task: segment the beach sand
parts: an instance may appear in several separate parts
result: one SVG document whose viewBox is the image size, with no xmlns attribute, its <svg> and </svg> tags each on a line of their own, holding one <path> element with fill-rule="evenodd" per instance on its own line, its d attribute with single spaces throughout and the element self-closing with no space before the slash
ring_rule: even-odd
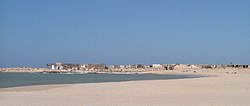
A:
<svg viewBox="0 0 250 106">
<path fill-rule="evenodd" d="M 167 106 L 165 105 L 174 106 L 204 105 L 213 106 L 227 106 L 231 105 L 236 106 L 249 106 L 250 102 L 250 78 L 249 69 L 245 70 L 217 70 L 219 71 L 212 70 L 204 71 L 200 72 L 192 73 L 194 71 L 186 72 L 174 72 L 172 73 L 185 74 L 193 74 L 208 75 L 211 77 L 206 77 L 187 79 L 158 80 L 148 81 L 136 81 L 120 82 L 100 83 L 78 84 L 52 85 L 44 85 L 32 86 L 20 87 L 8 88 L 0 89 L 0 101 L 1 105 L 6 106 L 42 106 L 46 105 L 55 106 L 65 106 L 102 105 L 100 106 L 123 105 L 127 106 L 136 105 L 152 105 Z M 237 71 L 237 74 L 231 74 L 235 71 Z M 164 74 L 164 72 L 160 72 L 158 73 Z"/>
</svg>

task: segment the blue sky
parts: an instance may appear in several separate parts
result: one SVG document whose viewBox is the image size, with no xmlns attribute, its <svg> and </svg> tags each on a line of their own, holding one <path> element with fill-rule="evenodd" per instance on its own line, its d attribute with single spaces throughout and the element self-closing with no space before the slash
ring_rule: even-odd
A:
<svg viewBox="0 0 250 106">
<path fill-rule="evenodd" d="M 241 64 L 250 64 L 250 0 L 20 0 L 0 0 L 0 67 L 32 66 L 37 67 L 45 67 L 47 63 L 56 62 L 85 63 L 125 64 L 137 64 L 166 63 L 225 64 L 231 62 Z"/>
</svg>

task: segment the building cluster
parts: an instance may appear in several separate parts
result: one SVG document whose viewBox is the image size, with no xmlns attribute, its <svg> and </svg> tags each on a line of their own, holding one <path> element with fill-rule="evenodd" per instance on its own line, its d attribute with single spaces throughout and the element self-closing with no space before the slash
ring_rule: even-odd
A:
<svg viewBox="0 0 250 106">
<path fill-rule="evenodd" d="M 234 64 L 224 65 L 211 65 L 193 64 L 156 64 L 146 65 L 142 64 L 130 65 L 114 65 L 96 64 L 79 64 L 61 63 L 50 63 L 52 64 L 47 64 L 47 66 L 49 69 L 56 70 L 109 70 L 126 69 L 137 69 L 154 70 L 170 70 L 187 69 L 204 69 L 221 68 L 249 68 L 249 65 L 238 65 Z"/>
<path fill-rule="evenodd" d="M 47 66 L 49 69 L 56 70 L 88 70 L 86 69 L 90 70 L 88 69 L 97 70 L 104 69 L 108 69 L 108 67 L 104 64 L 78 64 L 62 63 L 50 63 L 52 64 L 47 64 Z"/>
</svg>

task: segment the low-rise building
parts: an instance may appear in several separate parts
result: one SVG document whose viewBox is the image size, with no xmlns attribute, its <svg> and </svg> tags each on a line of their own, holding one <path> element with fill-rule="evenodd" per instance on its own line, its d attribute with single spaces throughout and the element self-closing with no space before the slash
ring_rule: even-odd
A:
<svg viewBox="0 0 250 106">
<path fill-rule="evenodd" d="M 47 68 L 54 70 L 60 70 L 64 68 L 64 64 L 62 63 L 49 63 L 51 64 L 47 64 Z"/>
<path fill-rule="evenodd" d="M 107 69 L 108 67 L 104 64 L 88 64 L 88 68 L 91 69 L 99 69 L 97 70 Z"/>
<path fill-rule="evenodd" d="M 152 67 L 155 68 L 162 68 L 164 66 L 160 64 L 152 64 Z"/>
<path fill-rule="evenodd" d="M 119 65 L 119 68 L 125 68 L 125 65 Z"/>
</svg>

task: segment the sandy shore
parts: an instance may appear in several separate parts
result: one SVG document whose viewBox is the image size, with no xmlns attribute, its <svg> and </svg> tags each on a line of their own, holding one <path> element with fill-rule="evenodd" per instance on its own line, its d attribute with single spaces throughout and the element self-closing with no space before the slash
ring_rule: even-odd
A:
<svg viewBox="0 0 250 106">
<path fill-rule="evenodd" d="M 230 70 L 211 70 L 199 71 L 194 73 L 194 71 L 174 71 L 171 73 L 186 74 L 190 74 L 209 75 L 212 77 L 207 77 L 188 79 L 161 80 L 147 81 L 136 81 L 122 82 L 102 83 L 78 84 L 56 85 L 44 85 L 34 86 L 20 87 L 0 89 L 0 103 L 6 106 L 40 106 L 49 105 L 53 106 L 58 105 L 62 106 L 63 105 L 72 106 L 79 105 L 77 106 L 88 105 L 86 106 L 93 105 L 108 105 L 106 106 L 115 105 L 160 105 L 164 106 L 169 105 L 181 105 L 185 106 L 190 105 L 204 105 L 215 106 L 213 105 L 226 106 L 230 105 L 239 106 L 248 106 L 250 103 L 249 99 L 250 97 L 250 78 L 249 69 L 243 70 L 238 70 L 232 69 Z M 158 72 L 158 74 L 163 74 L 166 72 Z M 231 74 L 235 72 L 236 70 L 237 74 Z"/>
</svg>

